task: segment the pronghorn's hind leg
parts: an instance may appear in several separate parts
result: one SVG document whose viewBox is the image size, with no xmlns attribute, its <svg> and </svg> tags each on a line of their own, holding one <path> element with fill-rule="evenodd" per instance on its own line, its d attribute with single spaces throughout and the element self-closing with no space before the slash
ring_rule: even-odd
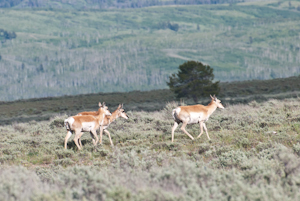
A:
<svg viewBox="0 0 300 201">
<path fill-rule="evenodd" d="M 177 123 L 175 120 L 174 125 L 172 128 L 172 143 L 174 140 L 174 133 L 179 124 L 178 125 L 178 121 Z"/>
<path fill-rule="evenodd" d="M 80 138 L 81 131 L 75 131 L 75 135 L 74 140 L 73 140 L 78 148 L 78 150 L 81 150 L 81 148 L 78 142 L 79 142 L 79 138 Z"/>
<path fill-rule="evenodd" d="M 64 147 L 66 150 L 67 148 L 67 142 L 70 137 L 72 134 L 72 133 L 69 129 L 65 138 Z"/>
<path fill-rule="evenodd" d="M 186 134 L 193 140 L 195 139 L 185 130 L 186 125 L 187 127 L 187 122 L 183 122 L 183 125 L 181 126 L 181 130 Z"/>
</svg>

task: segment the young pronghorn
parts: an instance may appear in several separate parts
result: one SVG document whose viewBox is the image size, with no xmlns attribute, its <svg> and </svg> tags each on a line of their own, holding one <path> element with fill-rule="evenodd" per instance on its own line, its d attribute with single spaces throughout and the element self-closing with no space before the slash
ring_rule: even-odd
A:
<svg viewBox="0 0 300 201">
<path fill-rule="evenodd" d="M 205 123 L 213 112 L 218 108 L 224 109 L 224 107 L 221 103 L 221 101 L 217 99 L 215 95 L 212 98 L 211 94 L 210 96 L 212 100 L 207 106 L 201 105 L 181 106 L 180 106 L 176 108 L 172 111 L 172 115 L 174 119 L 174 125 L 172 129 L 172 143 L 174 140 L 174 132 L 178 126 L 181 121 L 183 124 L 181 130 L 186 134 L 193 140 L 195 139 L 185 130 L 185 128 L 188 124 L 192 124 L 199 123 L 201 131 L 197 138 L 199 138 L 203 133 L 203 127 L 205 131 L 209 140 L 210 140 Z"/>
<path fill-rule="evenodd" d="M 112 147 L 113 146 L 114 146 L 112 141 L 111 138 L 110 134 L 108 130 L 106 130 L 110 124 L 118 118 L 121 117 L 127 119 L 129 118 L 125 112 L 123 108 L 123 104 L 119 104 L 118 108 L 109 116 L 110 115 L 106 115 L 104 118 L 103 123 L 100 127 L 100 139 L 99 143 L 102 144 L 102 135 L 103 131 L 108 134 L 109 139 Z M 77 114 L 78 115 L 94 115 L 97 113 L 95 112 L 84 112 Z M 81 141 L 79 137 L 79 142 L 81 146 Z"/>
<path fill-rule="evenodd" d="M 98 139 L 96 131 L 100 126 L 103 122 L 105 115 L 111 115 L 111 114 L 108 109 L 105 105 L 105 103 L 104 102 L 102 106 L 100 102 L 99 104 L 99 108 L 98 112 L 96 116 L 89 115 L 81 116 L 74 116 L 67 118 L 64 122 L 68 132 L 67 133 L 66 138 L 65 136 L 64 148 L 67 149 L 67 142 L 74 131 L 75 133 L 74 141 L 79 150 L 83 147 L 81 147 L 81 141 L 79 146 L 79 142 L 80 136 L 85 132 L 90 132 L 91 136 L 93 137 L 93 141 L 94 145 L 97 145 L 98 141 Z"/>
</svg>

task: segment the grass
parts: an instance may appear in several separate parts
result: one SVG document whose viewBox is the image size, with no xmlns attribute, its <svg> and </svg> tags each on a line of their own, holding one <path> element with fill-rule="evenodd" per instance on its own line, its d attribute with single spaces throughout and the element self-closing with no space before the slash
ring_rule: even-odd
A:
<svg viewBox="0 0 300 201">
<path fill-rule="evenodd" d="M 253 101 L 247 104 L 239 104 L 227 105 L 225 110 L 218 109 L 210 118 L 206 125 L 211 138 L 210 142 L 204 134 L 200 139 L 193 141 L 179 129 L 175 131 L 175 142 L 171 144 L 171 129 L 173 122 L 170 111 L 180 103 L 172 102 L 165 105 L 163 109 L 151 112 L 141 111 L 126 111 L 130 119 L 119 119 L 111 124 L 109 128 L 115 147 L 111 148 L 107 135 L 103 139 L 103 145 L 93 146 L 91 138 L 87 133 L 83 135 L 83 151 L 78 151 L 73 140 L 68 141 L 68 150 L 63 149 L 63 143 L 66 132 L 62 122 L 68 115 L 59 115 L 48 121 L 32 121 L 25 123 L 16 123 L 0 126 L 2 137 L 0 143 L 1 149 L 0 156 L 1 166 L 0 177 L 2 181 L 1 199 L 6 199 L 41 200 L 80 200 L 84 199 L 113 200 L 224 200 L 232 199 L 249 200 L 296 200 L 300 197 L 299 186 L 299 149 L 300 140 L 299 131 L 299 97 L 280 100 L 273 99 L 260 103 Z M 199 125 L 190 125 L 186 128 L 194 137 L 200 133 Z"/>
</svg>

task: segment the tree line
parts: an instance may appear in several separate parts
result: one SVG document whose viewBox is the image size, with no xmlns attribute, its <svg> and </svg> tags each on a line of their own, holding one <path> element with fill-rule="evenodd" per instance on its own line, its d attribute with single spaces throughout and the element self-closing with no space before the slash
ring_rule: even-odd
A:
<svg viewBox="0 0 300 201">
<path fill-rule="evenodd" d="M 214 4 L 233 3 L 244 2 L 241 0 L 168 0 L 164 1 L 158 0 L 109 0 L 111 1 L 103 0 L 86 0 L 84 8 L 102 9 L 113 8 L 139 8 L 153 6 L 176 5 L 185 5 L 208 4 Z M 78 3 L 82 2 L 79 0 L 68 1 L 62 0 L 52 0 L 48 1 L 36 0 L 27 0 L 29 1 L 21 0 L 0 0 L 0 8 L 8 8 L 17 6 L 22 7 L 28 7 L 33 8 L 40 7 L 44 8 L 45 7 L 58 7 L 56 2 L 60 2 L 62 4 L 67 4 L 72 6 L 77 7 Z"/>
<path fill-rule="evenodd" d="M 10 40 L 16 38 L 17 36 L 15 32 L 10 32 L 3 29 L 0 29 L 0 40 L 3 42 L 7 41 L 5 40 Z"/>
</svg>

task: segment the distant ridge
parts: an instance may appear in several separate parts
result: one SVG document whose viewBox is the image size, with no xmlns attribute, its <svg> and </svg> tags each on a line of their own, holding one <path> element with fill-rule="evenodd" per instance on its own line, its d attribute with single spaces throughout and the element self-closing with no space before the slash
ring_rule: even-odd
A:
<svg viewBox="0 0 300 201">
<path fill-rule="evenodd" d="M 80 95 L 30 99 L 6 102 L 0 102 L 0 124 L 8 124 L 12 122 L 26 122 L 34 120 L 46 120 L 56 115 L 61 114 L 73 115 L 81 111 L 90 111 L 97 110 L 98 106 L 98 102 L 105 102 L 108 106 L 113 108 L 118 106 L 118 104 L 123 103 L 127 111 L 133 110 L 136 111 L 156 111 L 165 108 L 166 103 L 174 101 L 178 101 L 173 93 L 167 89 L 160 89 L 162 90 L 140 91 L 125 92 L 123 93 L 106 93 L 84 94 Z M 270 99 L 280 99 L 300 97 L 300 75 L 287 78 L 282 78 L 270 80 L 258 80 L 234 82 L 224 83 L 220 83 L 221 91 L 218 97 L 222 98 L 224 105 L 229 104 L 233 104 L 248 103 L 252 101 L 261 102 Z M 209 101 L 209 97 L 203 97 L 198 102 L 203 104 Z M 183 100 L 187 104 L 196 104 L 191 100 Z"/>
</svg>

